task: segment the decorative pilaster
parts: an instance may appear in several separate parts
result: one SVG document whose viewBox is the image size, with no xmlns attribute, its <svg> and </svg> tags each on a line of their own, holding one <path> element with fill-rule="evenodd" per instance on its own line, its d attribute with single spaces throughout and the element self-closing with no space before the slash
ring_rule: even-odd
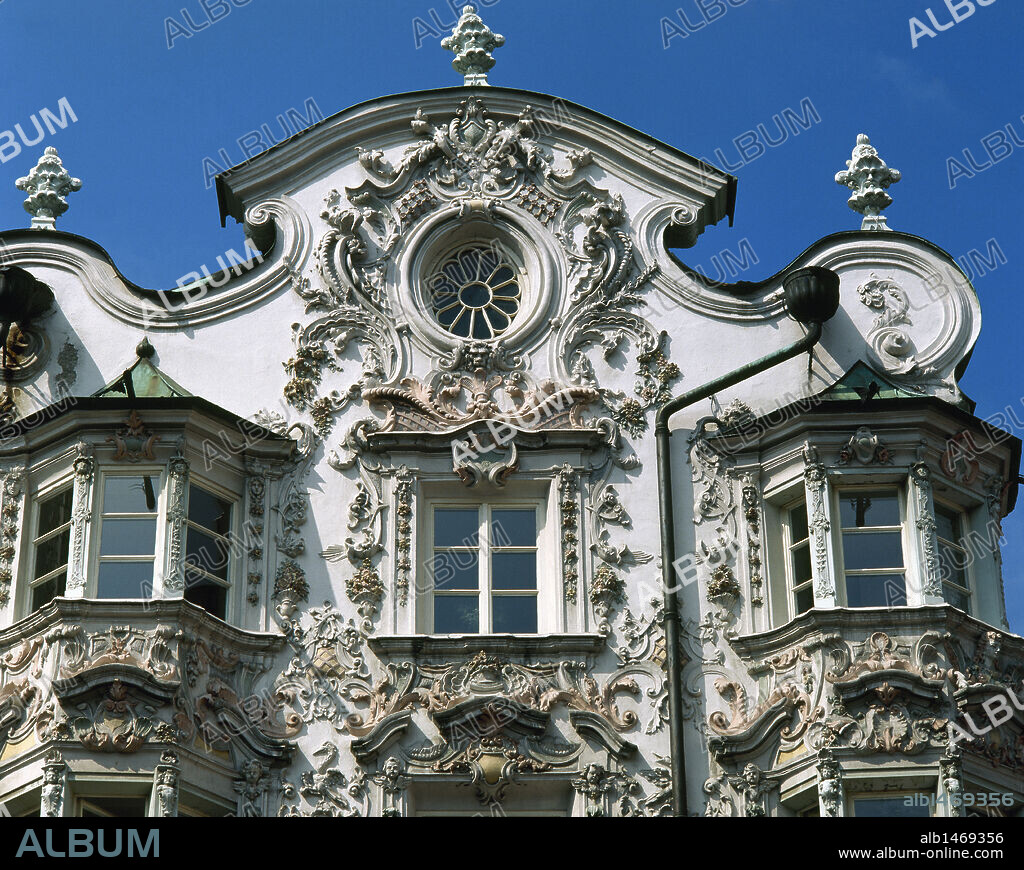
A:
<svg viewBox="0 0 1024 870">
<path fill-rule="evenodd" d="M 558 492 L 561 523 L 561 541 L 563 576 L 563 592 L 565 601 L 575 606 L 578 596 L 579 570 L 579 502 L 578 475 L 571 465 L 565 463 L 558 471 Z"/>
<path fill-rule="evenodd" d="M 405 793 L 411 781 L 410 777 L 404 775 L 402 764 L 396 757 L 390 756 L 386 760 L 378 773 L 373 776 L 373 782 L 378 786 L 380 793 L 381 817 L 400 817 L 404 815 Z"/>
<path fill-rule="evenodd" d="M 585 817 L 604 817 L 608 815 L 608 797 L 615 787 L 615 776 L 605 769 L 601 764 L 591 763 L 584 770 L 581 776 L 571 782 L 574 789 L 583 796 L 585 803 Z"/>
<path fill-rule="evenodd" d="M 158 817 L 176 817 L 178 813 L 178 793 L 179 779 L 178 756 L 173 750 L 167 749 L 162 752 L 159 764 L 155 767 L 154 778 L 154 793 L 155 797 L 154 814 Z"/>
<path fill-rule="evenodd" d="M 64 813 L 64 802 L 67 766 L 60 752 L 56 749 L 51 749 L 46 756 L 43 768 L 44 778 L 41 794 L 40 817 L 62 817 Z"/>
<path fill-rule="evenodd" d="M 71 598 L 80 598 L 86 595 L 87 533 L 92 517 L 92 494 L 94 482 L 95 466 L 90 445 L 80 441 L 76 446 L 76 454 L 73 463 L 74 472 L 72 522 L 72 539 L 65 596 Z"/>
<path fill-rule="evenodd" d="M 170 459 L 168 467 L 169 495 L 167 521 L 170 526 L 167 565 L 163 587 L 163 597 L 183 597 L 185 587 L 184 566 L 184 544 L 185 524 L 187 517 L 187 497 L 189 482 L 189 464 L 179 448 L 178 454 Z"/>
<path fill-rule="evenodd" d="M 961 817 L 963 813 L 963 797 L 962 754 L 960 748 L 955 744 L 949 744 L 940 759 L 940 776 L 942 793 L 945 799 L 946 815 L 950 817 Z"/>
<path fill-rule="evenodd" d="M 256 759 L 252 759 L 244 764 L 240 772 L 242 776 L 234 781 L 234 789 L 238 793 L 237 812 L 238 817 L 262 817 L 266 815 L 264 808 L 264 799 L 267 786 L 267 772 L 263 764 Z"/>
<path fill-rule="evenodd" d="M 808 524 L 812 548 L 812 570 L 815 607 L 833 607 L 837 606 L 835 585 L 832 576 L 834 560 L 831 536 L 831 527 L 826 468 L 818 459 L 817 450 L 808 443 L 804 448 L 805 469 L 804 473 Z"/>
<path fill-rule="evenodd" d="M 404 607 L 408 601 L 412 566 L 411 555 L 413 508 L 414 478 L 408 467 L 403 465 L 395 472 L 395 565 L 396 593 L 399 606 Z"/>
<path fill-rule="evenodd" d="M 834 818 L 844 816 L 844 793 L 842 781 L 842 771 L 840 766 L 833 758 L 831 749 L 826 746 L 819 750 L 817 754 L 818 760 L 816 766 L 818 777 L 818 793 L 820 816 Z"/>
<path fill-rule="evenodd" d="M 923 460 L 923 446 L 918 451 L 918 460 L 911 466 L 910 473 L 911 490 L 914 502 L 914 523 L 917 529 L 918 573 L 921 582 L 920 589 L 907 588 L 909 605 L 942 603 L 944 599 L 939 570 L 939 561 L 937 548 L 936 529 L 930 470 Z"/>
<path fill-rule="evenodd" d="M 0 608 L 6 607 L 10 600 L 10 593 L 14 575 L 15 558 L 17 554 L 22 501 L 25 481 L 25 466 L 11 466 L 0 471 L 2 503 L 0 501 Z"/>
<path fill-rule="evenodd" d="M 265 570 L 265 548 L 264 543 L 267 479 L 266 470 L 262 464 L 248 459 L 246 463 L 247 478 L 247 501 L 246 546 L 248 562 L 246 599 L 251 606 L 256 607 L 260 602 L 260 592 Z"/>
<path fill-rule="evenodd" d="M 1005 482 L 1002 477 L 997 475 L 989 478 L 985 481 L 986 502 L 990 518 L 997 533 L 997 541 L 1003 538 L 1002 521 L 1004 515 L 1002 511 Z M 1004 629 L 1009 631 L 1009 626 L 1005 601 L 1005 590 L 1003 576 L 1003 566 L 1001 550 L 998 544 L 993 548 L 993 556 L 996 574 L 999 581 L 999 600 L 1001 624 Z"/>
<path fill-rule="evenodd" d="M 743 511 L 747 526 L 747 555 L 750 589 L 750 599 L 752 606 L 758 607 L 763 606 L 763 579 L 761 575 L 761 539 L 760 535 L 761 513 L 761 503 L 760 492 L 754 481 L 754 476 L 749 474 L 743 477 L 742 498 Z"/>
</svg>

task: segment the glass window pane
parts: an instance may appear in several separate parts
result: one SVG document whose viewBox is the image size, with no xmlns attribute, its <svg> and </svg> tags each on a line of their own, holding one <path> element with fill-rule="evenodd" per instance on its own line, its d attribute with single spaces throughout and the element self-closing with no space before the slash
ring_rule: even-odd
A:
<svg viewBox="0 0 1024 870">
<path fill-rule="evenodd" d="M 898 532 L 843 533 L 843 551 L 846 570 L 857 570 L 895 568 L 904 567 L 902 548 L 902 535 Z"/>
<path fill-rule="evenodd" d="M 72 504 L 72 490 L 68 489 L 40 503 L 37 538 L 70 521 Z"/>
<path fill-rule="evenodd" d="M 68 560 L 70 536 L 71 530 L 69 528 L 36 546 L 36 559 L 34 569 L 34 577 L 40 577 L 67 564 Z"/>
<path fill-rule="evenodd" d="M 970 598 L 968 594 L 962 590 L 948 584 L 944 584 L 944 597 L 946 602 L 966 612 L 969 612 L 969 606 Z"/>
<path fill-rule="evenodd" d="M 82 808 L 82 817 L 119 817 L 126 818 L 146 816 L 147 799 L 140 797 L 104 797 L 88 797 L 83 799 Z"/>
<path fill-rule="evenodd" d="M 804 544 L 791 551 L 791 555 L 793 576 L 793 584 L 798 585 L 812 578 L 812 574 L 810 548 L 809 544 Z"/>
<path fill-rule="evenodd" d="M 192 485 L 189 489 L 188 518 L 193 522 L 221 535 L 226 535 L 230 532 L 231 504 L 199 487 Z"/>
<path fill-rule="evenodd" d="M 186 572 L 184 598 L 189 601 L 205 609 L 213 615 L 223 619 L 226 613 L 227 587 L 192 572 Z"/>
<path fill-rule="evenodd" d="M 434 597 L 434 632 L 440 634 L 452 634 L 479 633 L 479 596 L 445 595 Z"/>
<path fill-rule="evenodd" d="M 537 633 L 537 600 L 535 596 L 495 596 L 492 600 L 493 631 L 497 633 Z"/>
<path fill-rule="evenodd" d="M 446 551 L 435 553 L 432 566 L 435 590 L 474 590 L 479 588 L 478 551 Z"/>
<path fill-rule="evenodd" d="M 156 519 L 105 519 L 102 521 L 100 555 L 153 555 L 155 551 Z"/>
<path fill-rule="evenodd" d="M 535 590 L 537 586 L 537 557 L 535 553 L 494 552 L 492 556 L 492 587 L 496 590 Z"/>
<path fill-rule="evenodd" d="M 930 798 L 925 795 L 917 796 L 916 801 L 914 795 L 871 798 L 858 798 L 854 800 L 856 817 L 930 817 Z"/>
<path fill-rule="evenodd" d="M 958 544 L 961 538 L 960 521 L 960 513 L 937 503 L 935 505 L 936 533 L 939 537 Z"/>
<path fill-rule="evenodd" d="M 905 606 L 907 602 L 906 597 L 905 577 L 901 574 L 879 574 L 875 575 L 846 575 L 847 607 Z"/>
<path fill-rule="evenodd" d="M 841 523 L 843 528 L 857 528 L 873 526 L 895 526 L 901 524 L 898 498 L 896 492 L 891 490 L 867 492 L 858 491 L 841 493 L 840 500 Z"/>
<path fill-rule="evenodd" d="M 791 536 L 791 543 L 795 543 L 808 537 L 808 522 L 807 518 L 806 505 L 802 503 L 789 511 L 789 517 Z"/>
<path fill-rule="evenodd" d="M 153 580 L 153 561 L 135 562 L 100 562 L 96 594 L 98 598 L 148 598 L 152 596 Z"/>
<path fill-rule="evenodd" d="M 812 586 L 808 585 L 795 593 L 796 616 L 810 609 L 814 606 L 813 590 Z"/>
<path fill-rule="evenodd" d="M 943 580 L 949 581 L 964 587 L 968 585 L 966 573 L 966 566 L 968 562 L 967 554 L 963 551 L 940 541 L 938 545 L 940 569 L 940 575 Z"/>
<path fill-rule="evenodd" d="M 479 534 L 479 511 L 476 507 L 464 509 L 437 508 L 434 512 L 434 544 L 438 547 L 452 547 L 459 546 L 474 547 L 478 546 Z"/>
<path fill-rule="evenodd" d="M 155 476 L 137 477 L 107 476 L 104 482 L 103 513 L 155 513 L 159 478 Z"/>
<path fill-rule="evenodd" d="M 227 579 L 229 563 L 229 549 L 226 542 L 189 527 L 187 531 L 185 561 L 187 565 L 199 568 L 222 579 Z"/>
<path fill-rule="evenodd" d="M 64 595 L 66 588 L 66 572 L 51 578 L 45 582 L 33 587 L 31 603 L 31 610 L 36 610 L 45 605 L 55 597 Z"/>
<path fill-rule="evenodd" d="M 493 510 L 491 516 L 491 545 L 496 546 L 517 546 L 534 547 L 537 543 L 537 533 L 536 510 L 532 509 L 511 509 Z"/>
</svg>

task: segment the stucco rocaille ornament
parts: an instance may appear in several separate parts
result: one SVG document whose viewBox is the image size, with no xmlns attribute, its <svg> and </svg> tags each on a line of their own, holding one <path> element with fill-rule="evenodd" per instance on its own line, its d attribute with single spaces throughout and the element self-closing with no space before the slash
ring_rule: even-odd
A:
<svg viewBox="0 0 1024 870">
<path fill-rule="evenodd" d="M 16 188 L 29 194 L 24 203 L 24 208 L 32 217 L 31 228 L 36 229 L 55 229 L 56 220 L 68 210 L 67 195 L 81 189 L 82 183 L 80 179 L 71 177 L 63 165 L 54 146 L 48 146 L 43 155 L 27 176 L 18 178 L 15 184 Z"/>
<path fill-rule="evenodd" d="M 863 216 L 861 230 L 889 230 L 886 218 L 880 213 L 892 203 L 892 198 L 885 192 L 889 185 L 901 181 L 901 174 L 898 170 L 892 169 L 882 160 L 866 134 L 859 134 L 850 160 L 846 161 L 847 169 L 836 174 L 835 179 L 838 184 L 848 187 L 853 191 L 848 201 L 849 207 Z"/>
</svg>

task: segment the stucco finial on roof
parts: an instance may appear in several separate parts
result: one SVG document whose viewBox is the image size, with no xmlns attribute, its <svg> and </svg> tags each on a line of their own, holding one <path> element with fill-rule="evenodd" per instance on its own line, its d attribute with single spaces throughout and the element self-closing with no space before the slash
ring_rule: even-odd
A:
<svg viewBox="0 0 1024 870">
<path fill-rule="evenodd" d="M 884 190 L 902 179 L 899 170 L 892 169 L 879 157 L 877 149 L 871 145 L 869 137 L 863 133 L 858 135 L 851 159 L 846 162 L 848 169 L 837 173 L 835 179 L 837 183 L 849 187 L 853 192 L 848 201 L 849 207 L 863 215 L 861 230 L 889 230 L 886 219 L 880 213 L 894 201 Z"/>
<path fill-rule="evenodd" d="M 46 147 L 44 154 L 27 176 L 17 179 L 16 188 L 29 194 L 24 203 L 24 209 L 33 216 L 30 228 L 39 229 L 55 229 L 56 219 L 65 213 L 69 207 L 65 198 L 69 193 L 81 190 L 82 184 L 80 179 L 71 177 L 63 165 L 54 146 Z"/>
<path fill-rule="evenodd" d="M 463 8 L 462 14 L 451 35 L 441 41 L 442 48 L 455 52 L 456 56 L 452 65 L 457 72 L 463 74 L 465 86 L 488 85 L 487 74 L 495 65 L 495 61 L 490 52 L 504 45 L 505 40 L 503 36 L 492 32 L 477 14 L 475 7 L 468 5 Z"/>
</svg>

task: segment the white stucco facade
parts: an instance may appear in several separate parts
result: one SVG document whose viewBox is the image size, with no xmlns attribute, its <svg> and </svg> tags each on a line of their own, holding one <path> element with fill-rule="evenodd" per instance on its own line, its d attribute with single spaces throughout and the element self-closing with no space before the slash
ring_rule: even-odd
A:
<svg viewBox="0 0 1024 870">
<path fill-rule="evenodd" d="M 223 216 L 244 222 L 258 260 L 190 287 L 155 292 L 131 285 L 96 243 L 48 227 L 4 233 L 9 261 L 53 290 L 53 306 L 23 328 L 33 352 L 15 358 L 0 454 L 4 546 L 0 559 L 0 797 L 14 812 L 77 815 L 86 804 L 144 807 L 149 815 L 668 814 L 672 790 L 653 414 L 668 399 L 800 338 L 805 328 L 787 314 L 783 280 L 799 268 L 819 265 L 839 275 L 840 306 L 814 349 L 676 415 L 671 439 L 681 645 L 687 813 L 715 815 L 851 815 L 859 798 L 927 794 L 944 816 L 968 811 L 939 799 L 959 792 L 1010 795 L 993 813 L 1015 815 L 1024 799 L 1021 716 L 951 748 L 951 723 L 989 725 L 983 703 L 1020 683 L 1024 641 L 1008 632 L 995 527 L 1015 502 L 1020 442 L 978 421 L 956 382 L 982 329 L 978 298 L 950 255 L 881 221 L 814 241 L 780 274 L 742 285 L 716 285 L 685 267 L 684 249 L 731 213 L 736 179 L 597 113 L 558 99 L 473 81 L 468 86 L 386 97 L 343 111 L 217 179 Z M 440 632 L 438 552 L 470 555 L 476 631 Z M 445 298 L 476 312 L 467 335 L 439 312 L 439 272 L 454 258 L 512 273 L 508 303 L 476 273 Z M 47 499 L 67 491 L 63 563 L 42 571 Z M 152 583 L 138 596 L 109 595 L 104 565 L 152 563 Z M 117 521 L 155 528 L 153 551 L 110 552 Z M 495 544 L 493 512 L 512 511 L 531 526 L 532 543 Z M 146 509 L 112 510 L 112 480 L 148 481 Z M 441 546 L 447 521 L 480 510 L 479 537 Z M 196 574 L 198 541 L 217 538 L 227 556 Z M 214 530 L 197 505 L 213 495 L 222 509 Z M 892 503 L 894 517 L 874 525 L 871 508 Z M 508 554 L 523 558 L 509 575 L 494 567 Z M 53 601 L 35 589 L 63 576 Z M 863 557 L 890 547 L 892 564 Z M 962 550 L 962 574 L 943 567 Z"/>
</svg>

